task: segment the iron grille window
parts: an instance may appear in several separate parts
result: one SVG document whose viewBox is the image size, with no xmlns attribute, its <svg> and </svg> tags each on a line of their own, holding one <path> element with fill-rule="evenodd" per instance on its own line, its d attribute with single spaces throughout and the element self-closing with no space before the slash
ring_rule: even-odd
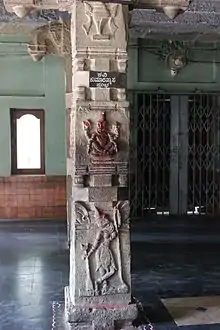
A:
<svg viewBox="0 0 220 330">
<path fill-rule="evenodd" d="M 219 160 L 220 150 L 220 141 L 219 137 L 220 132 L 219 128 L 220 120 L 220 112 L 218 102 L 218 97 L 214 95 L 201 94 L 192 96 L 189 98 L 188 109 L 188 210 L 196 214 L 215 214 L 218 212 L 219 204 L 219 172 L 220 164 Z"/>
<path fill-rule="evenodd" d="M 130 173 L 131 171 L 130 188 L 131 212 L 132 217 L 140 217 L 147 213 L 164 212 L 169 211 L 169 189 L 170 149 L 170 99 L 167 95 L 151 94 L 144 94 L 140 93 L 135 95 L 133 106 L 133 110 L 131 114 L 131 144 Z"/>
<path fill-rule="evenodd" d="M 15 109 L 11 109 L 11 170 L 12 174 L 45 174 L 45 151 L 44 132 L 45 128 L 44 121 L 44 110 L 31 110 Z"/>
<path fill-rule="evenodd" d="M 131 122 L 130 185 L 131 217 L 141 217 L 153 215 L 217 215 L 220 211 L 220 123 L 220 97 L 213 94 L 172 95 L 137 92 L 134 96 L 131 117 Z"/>
</svg>

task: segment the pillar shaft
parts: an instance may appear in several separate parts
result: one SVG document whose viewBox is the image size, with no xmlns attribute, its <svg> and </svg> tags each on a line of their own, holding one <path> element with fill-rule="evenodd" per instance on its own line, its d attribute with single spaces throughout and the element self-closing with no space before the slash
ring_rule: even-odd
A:
<svg viewBox="0 0 220 330">
<path fill-rule="evenodd" d="M 71 27 L 73 66 L 73 102 L 70 115 L 69 142 L 68 180 L 69 184 L 68 198 L 70 226 L 70 269 L 69 286 L 65 290 L 65 301 L 68 320 L 73 329 L 122 329 L 124 325 L 134 319 L 137 313 L 136 306 L 131 304 L 130 245 L 129 220 L 129 207 L 127 183 L 129 146 L 129 104 L 126 99 L 126 93 L 127 35 L 124 8 L 118 4 L 105 4 L 98 2 L 85 2 L 75 1 L 73 6 Z"/>
</svg>

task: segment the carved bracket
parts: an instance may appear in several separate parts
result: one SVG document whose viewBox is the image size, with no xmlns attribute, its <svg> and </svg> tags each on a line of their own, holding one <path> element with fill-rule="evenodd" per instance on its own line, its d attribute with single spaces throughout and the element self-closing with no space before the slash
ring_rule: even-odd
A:
<svg viewBox="0 0 220 330">
<path fill-rule="evenodd" d="M 175 19 L 178 16 L 183 13 L 188 9 L 190 4 L 193 1 L 189 0 L 134 0 L 136 1 L 131 1 L 131 6 L 132 4 L 134 8 L 152 9 L 156 9 L 158 11 L 163 11 L 166 16 L 171 19 Z"/>
<path fill-rule="evenodd" d="M 30 55 L 34 61 L 38 61 L 42 59 L 46 54 L 55 54 L 64 56 L 71 53 L 70 30 L 70 23 L 68 20 L 63 22 L 51 22 L 48 24 L 38 28 L 33 31 L 31 37 L 30 41 L 28 45 L 28 51 Z"/>
<path fill-rule="evenodd" d="M 63 11 L 68 11 L 72 5 L 74 1 L 62 0 L 3 0 L 6 10 L 10 12 L 14 12 L 19 18 L 23 18 L 33 12 L 51 9 Z"/>
</svg>

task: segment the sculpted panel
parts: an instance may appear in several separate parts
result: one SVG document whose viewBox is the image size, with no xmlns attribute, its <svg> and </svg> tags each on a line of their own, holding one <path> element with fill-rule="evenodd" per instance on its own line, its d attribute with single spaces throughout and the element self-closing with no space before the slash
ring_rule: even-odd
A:
<svg viewBox="0 0 220 330">
<path fill-rule="evenodd" d="M 97 2 L 91 3 L 93 2 L 84 2 L 85 10 L 86 15 L 88 20 L 86 24 L 83 24 L 83 28 L 87 36 L 89 36 L 95 41 L 99 41 L 110 40 L 114 36 L 118 26 L 116 25 L 115 18 L 117 14 L 119 6 L 118 4 L 110 5 L 106 3 Z"/>
<path fill-rule="evenodd" d="M 91 130 L 91 122 L 88 120 L 83 122 L 84 126 L 84 129 L 86 136 L 88 140 L 88 146 L 87 150 L 88 154 L 92 155 L 93 156 L 112 156 L 118 152 L 118 148 L 117 141 L 119 137 L 119 124 L 117 121 L 112 127 L 110 131 L 107 126 L 106 113 L 102 111 L 101 117 L 98 122 L 97 125 L 96 131 L 92 133 Z"/>
<path fill-rule="evenodd" d="M 38 61 L 42 59 L 46 54 L 69 55 L 71 54 L 70 31 L 70 22 L 68 21 L 62 22 L 51 22 L 39 28 L 35 29 L 32 33 L 30 41 L 28 47 L 28 51 L 34 61 Z"/>
<path fill-rule="evenodd" d="M 76 224 L 82 229 L 86 229 L 94 233 L 87 241 L 86 237 L 82 238 L 81 247 L 82 253 L 82 257 L 86 271 L 86 285 L 85 292 L 81 294 L 88 296 L 95 296 L 127 293 L 129 288 L 123 277 L 123 267 L 121 241 L 121 230 L 128 228 L 128 202 L 119 202 L 114 206 L 112 219 L 105 213 L 101 211 L 94 205 L 92 206 L 90 212 L 82 203 L 78 202 L 76 204 Z M 114 286 L 114 281 L 110 281 L 116 276 L 119 284 L 120 285 Z"/>
<path fill-rule="evenodd" d="M 74 133 L 74 137 L 75 145 L 72 149 L 75 162 L 75 169 L 83 166 L 89 170 L 83 174 L 85 175 L 96 174 L 119 174 L 121 166 L 125 164 L 128 159 L 129 147 L 129 130 L 128 109 L 121 108 L 119 109 L 110 109 L 103 104 L 98 107 L 78 107 L 76 111 L 74 112 L 75 120 L 74 126 L 72 126 L 72 130 Z"/>
</svg>

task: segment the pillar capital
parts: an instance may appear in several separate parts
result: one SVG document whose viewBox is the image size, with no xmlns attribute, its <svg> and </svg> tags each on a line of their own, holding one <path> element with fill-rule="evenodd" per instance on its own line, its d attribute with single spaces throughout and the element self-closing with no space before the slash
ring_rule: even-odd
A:
<svg viewBox="0 0 220 330">
<path fill-rule="evenodd" d="M 127 16 L 126 9 L 121 5 L 116 3 L 112 4 L 108 3 L 104 3 L 97 1 L 75 1 L 72 8 L 72 23 L 77 32 L 77 35 L 72 34 L 74 40 L 73 45 L 77 53 L 84 53 L 88 56 L 93 55 L 96 57 L 105 57 L 111 55 L 116 56 L 126 52 L 127 44 L 127 33 L 126 24 Z"/>
</svg>

